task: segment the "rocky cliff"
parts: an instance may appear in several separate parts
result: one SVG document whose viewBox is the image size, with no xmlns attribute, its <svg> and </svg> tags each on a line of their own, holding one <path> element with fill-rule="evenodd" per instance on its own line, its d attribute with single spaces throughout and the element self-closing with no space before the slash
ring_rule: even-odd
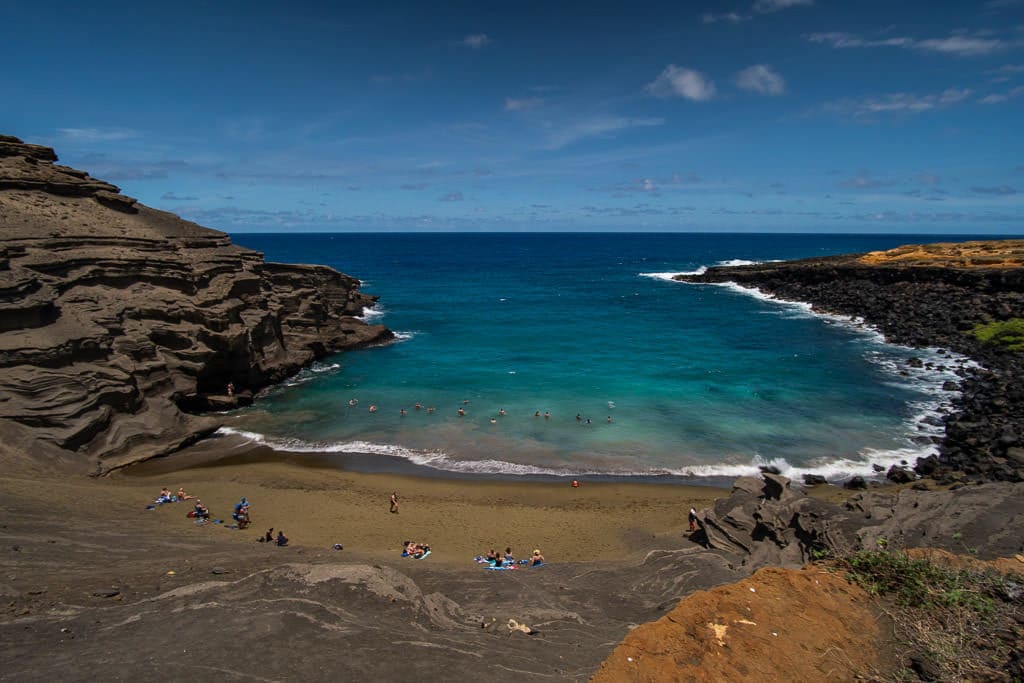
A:
<svg viewBox="0 0 1024 683">
<path fill-rule="evenodd" d="M 861 318 L 881 331 L 889 341 L 915 347 L 942 347 L 969 356 L 982 365 L 964 377 L 956 413 L 947 417 L 945 437 L 936 456 L 918 460 L 918 473 L 949 482 L 956 471 L 978 479 L 1024 482 L 1024 353 L 981 341 L 971 332 L 975 325 L 1024 318 L 1024 239 L 953 244 L 913 245 L 883 252 L 741 266 L 711 268 L 702 274 L 676 276 L 678 280 L 696 283 L 734 282 L 784 299 L 811 303 L 818 310 Z"/>
<path fill-rule="evenodd" d="M 357 280 L 326 267 L 267 263 L 259 253 L 233 245 L 227 235 L 145 206 L 84 172 L 57 164 L 54 150 L 0 135 L 0 436 L 26 443 L 37 456 L 86 464 L 99 473 L 175 450 L 217 429 L 219 420 L 201 413 L 250 401 L 254 391 L 278 381 L 329 353 L 391 340 L 390 331 L 355 319 L 376 299 L 360 293 Z"/>
</svg>

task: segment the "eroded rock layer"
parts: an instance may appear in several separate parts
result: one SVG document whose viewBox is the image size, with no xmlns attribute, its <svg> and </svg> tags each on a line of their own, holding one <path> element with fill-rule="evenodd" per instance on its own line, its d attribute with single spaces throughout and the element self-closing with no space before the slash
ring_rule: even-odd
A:
<svg viewBox="0 0 1024 683">
<path fill-rule="evenodd" d="M 391 340 L 390 330 L 355 319 L 376 299 L 359 292 L 358 280 L 325 267 L 266 263 L 260 253 L 233 245 L 227 235 L 145 206 L 84 172 L 58 165 L 53 150 L 0 135 L 0 431 L 25 432 L 12 425 L 28 426 L 42 453 L 72 453 L 99 472 L 172 451 L 218 428 L 218 421 L 201 413 L 250 401 L 253 392 L 286 377 L 329 353 Z"/>
</svg>

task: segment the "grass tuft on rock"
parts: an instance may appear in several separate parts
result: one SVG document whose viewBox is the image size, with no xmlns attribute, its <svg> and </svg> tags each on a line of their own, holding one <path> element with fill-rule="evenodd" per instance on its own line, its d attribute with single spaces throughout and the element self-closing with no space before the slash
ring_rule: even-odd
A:
<svg viewBox="0 0 1024 683">
<path fill-rule="evenodd" d="M 928 680 L 1020 680 L 1024 673 L 1024 660 L 1021 656 L 1024 637 L 1024 574 L 1001 574 L 990 568 L 958 568 L 927 558 L 914 558 L 902 552 L 864 550 L 832 561 L 836 567 L 846 572 L 847 578 L 890 606 L 884 609 L 892 621 L 905 666 L 894 677 L 875 680 L 906 680 L 910 678 Z"/>
<path fill-rule="evenodd" d="M 997 345 L 1012 351 L 1024 352 L 1024 319 L 1018 318 L 1012 318 L 1008 320 L 975 325 L 971 332 L 978 340 L 984 343 Z"/>
</svg>

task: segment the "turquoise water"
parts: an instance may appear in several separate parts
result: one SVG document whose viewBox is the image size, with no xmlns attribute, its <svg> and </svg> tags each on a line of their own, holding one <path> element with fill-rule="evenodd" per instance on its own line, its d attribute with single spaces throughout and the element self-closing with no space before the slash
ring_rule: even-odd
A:
<svg viewBox="0 0 1024 683">
<path fill-rule="evenodd" d="M 231 429 L 288 450 L 370 454 L 407 460 L 441 470 L 498 474 L 588 474 L 736 476 L 770 463 L 793 475 L 808 471 L 837 476 L 931 452 L 924 440 L 936 430 L 920 423 L 922 416 L 944 410 L 951 396 L 937 388 L 951 373 L 923 370 L 901 376 L 905 358 L 923 353 L 886 345 L 874 334 L 843 321 L 813 316 L 805 307 L 781 305 L 730 287 L 689 285 L 666 280 L 662 275 L 733 260 L 771 260 L 888 248 L 913 241 L 936 241 L 923 236 L 520 234 L 238 235 L 234 242 L 265 252 L 269 261 L 326 264 L 364 280 L 363 290 L 382 297 L 368 317 L 397 331 L 401 340 L 393 345 L 334 356 L 262 396 L 253 407 L 232 416 Z"/>
</svg>

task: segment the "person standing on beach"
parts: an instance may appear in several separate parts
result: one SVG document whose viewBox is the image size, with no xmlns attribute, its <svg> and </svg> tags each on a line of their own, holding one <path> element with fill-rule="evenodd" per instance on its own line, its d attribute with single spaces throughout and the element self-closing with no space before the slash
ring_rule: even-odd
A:
<svg viewBox="0 0 1024 683">
<path fill-rule="evenodd" d="M 692 507 L 691 507 L 688 514 L 689 530 L 690 532 L 696 531 L 697 527 L 698 517 L 697 511 Z"/>
<path fill-rule="evenodd" d="M 397 492 L 392 492 L 390 499 L 390 512 L 396 514 L 399 512 L 398 507 L 398 503 Z"/>
</svg>

